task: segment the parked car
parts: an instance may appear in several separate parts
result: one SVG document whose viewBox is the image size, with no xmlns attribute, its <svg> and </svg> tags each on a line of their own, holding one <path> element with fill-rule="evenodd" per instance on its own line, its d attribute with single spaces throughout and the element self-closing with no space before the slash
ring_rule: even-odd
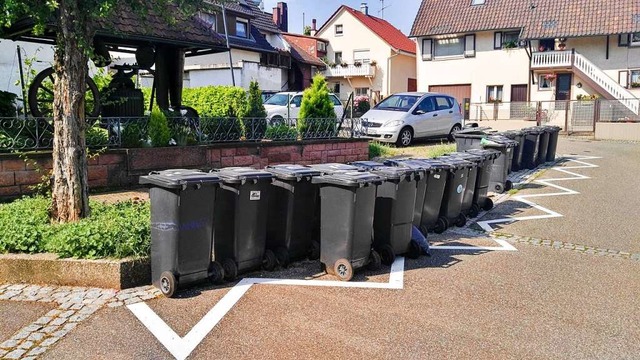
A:
<svg viewBox="0 0 640 360">
<path fill-rule="evenodd" d="M 281 92 L 271 96 L 271 97 L 264 102 L 265 109 L 267 112 L 267 117 L 271 124 L 277 124 L 284 123 L 286 119 L 294 119 L 298 118 L 302 101 L 303 93 L 301 92 Z M 340 119 L 344 113 L 344 109 L 341 100 L 334 94 L 330 94 L 330 98 L 334 104 L 334 108 L 337 118 Z"/>
<path fill-rule="evenodd" d="M 382 142 L 396 143 L 397 146 L 409 146 L 415 138 L 448 137 L 451 141 L 453 133 L 460 130 L 463 122 L 460 107 L 455 98 L 446 94 L 432 93 L 407 92 L 395 94 L 388 97 L 362 116 L 363 124 L 366 129 L 366 136 Z"/>
<path fill-rule="evenodd" d="M 263 104 L 265 102 L 271 97 L 275 94 L 279 92 L 276 91 L 262 91 L 261 94 Z"/>
</svg>

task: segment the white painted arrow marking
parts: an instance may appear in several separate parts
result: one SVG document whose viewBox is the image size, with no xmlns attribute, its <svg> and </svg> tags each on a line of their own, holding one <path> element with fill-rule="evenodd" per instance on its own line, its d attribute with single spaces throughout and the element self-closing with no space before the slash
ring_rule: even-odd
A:
<svg viewBox="0 0 640 360">
<path fill-rule="evenodd" d="M 517 195 L 510 198 L 510 199 L 521 202 L 545 213 L 544 215 L 539 215 L 515 217 L 510 217 L 476 222 L 485 232 L 494 232 L 493 224 L 510 223 L 518 221 L 548 219 L 562 217 L 563 215 L 557 212 L 547 208 L 527 199 L 536 198 L 557 196 L 576 195 L 580 193 L 576 191 L 553 183 L 553 182 L 591 179 L 590 177 L 570 171 L 569 170 L 589 168 L 598 168 L 599 166 L 594 164 L 588 163 L 580 160 L 602 159 L 599 157 L 586 156 L 573 158 L 565 157 L 566 160 L 580 164 L 579 166 L 563 167 L 553 167 L 549 169 L 557 171 L 573 176 L 571 177 L 558 178 L 539 180 L 533 182 L 560 190 L 561 192 L 525 195 Z"/>
<path fill-rule="evenodd" d="M 404 257 L 398 257 L 392 265 L 388 283 L 362 282 L 353 282 L 310 280 L 276 279 L 260 278 L 245 278 L 236 285 L 196 324 L 183 339 L 155 313 L 146 303 L 128 304 L 128 308 L 138 319 L 176 359 L 181 360 L 186 359 L 223 318 L 254 284 L 270 285 L 333 287 L 353 288 L 384 289 L 398 290 L 403 289 Z"/>
</svg>

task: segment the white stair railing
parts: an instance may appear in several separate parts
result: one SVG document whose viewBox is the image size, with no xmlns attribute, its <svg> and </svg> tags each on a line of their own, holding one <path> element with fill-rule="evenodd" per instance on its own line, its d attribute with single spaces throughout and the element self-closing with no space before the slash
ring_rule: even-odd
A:
<svg viewBox="0 0 640 360">
<path fill-rule="evenodd" d="M 605 73 L 602 70 L 581 54 L 575 53 L 574 58 L 574 67 L 580 71 L 585 75 L 592 80 L 616 99 L 619 101 L 635 114 L 638 115 L 640 110 L 640 99 L 636 99 L 634 95 Z"/>
</svg>

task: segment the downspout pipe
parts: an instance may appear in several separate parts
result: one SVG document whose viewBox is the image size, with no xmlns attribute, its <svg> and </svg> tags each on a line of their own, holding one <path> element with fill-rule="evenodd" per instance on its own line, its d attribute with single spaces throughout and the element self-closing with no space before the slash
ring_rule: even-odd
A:
<svg viewBox="0 0 640 360">
<path fill-rule="evenodd" d="M 391 70 L 390 72 L 391 66 L 391 60 L 395 57 L 399 55 L 400 55 L 400 51 L 395 49 L 392 50 L 396 53 L 387 58 L 387 96 L 391 96 Z"/>
</svg>

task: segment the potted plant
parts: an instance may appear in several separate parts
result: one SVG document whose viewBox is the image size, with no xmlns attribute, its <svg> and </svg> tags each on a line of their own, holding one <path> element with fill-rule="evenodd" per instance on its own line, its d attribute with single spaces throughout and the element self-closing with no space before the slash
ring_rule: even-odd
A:
<svg viewBox="0 0 640 360">
<path fill-rule="evenodd" d="M 545 79 L 551 82 L 555 80 L 556 79 L 556 75 L 552 73 L 551 74 L 547 74 L 545 75 Z"/>
<path fill-rule="evenodd" d="M 370 63 L 371 66 L 374 67 L 377 65 L 377 61 L 375 60 L 371 60 Z"/>
<path fill-rule="evenodd" d="M 348 64 L 345 62 L 343 62 L 339 65 L 342 65 L 340 66 L 344 68 L 348 67 Z"/>
<path fill-rule="evenodd" d="M 360 67 L 362 66 L 362 62 L 358 61 L 355 61 L 353 65 L 356 67 Z"/>
<path fill-rule="evenodd" d="M 558 44 L 558 48 L 560 51 L 564 51 L 566 48 L 566 44 L 563 42 L 562 42 Z"/>
<path fill-rule="evenodd" d="M 517 47 L 518 45 L 519 44 L 515 41 L 513 39 L 512 41 L 508 41 L 504 42 L 503 47 L 505 49 L 513 49 Z"/>
<path fill-rule="evenodd" d="M 640 82 L 631 82 L 630 87 L 633 88 L 640 88 Z"/>
</svg>

